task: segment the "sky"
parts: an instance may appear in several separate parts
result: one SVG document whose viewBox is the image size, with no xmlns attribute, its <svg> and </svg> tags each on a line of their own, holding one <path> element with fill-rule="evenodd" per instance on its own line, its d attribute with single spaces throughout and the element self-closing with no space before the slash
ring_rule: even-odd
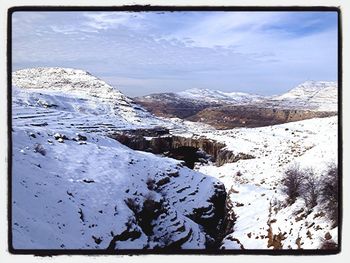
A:
<svg viewBox="0 0 350 263">
<path fill-rule="evenodd" d="M 338 64 L 337 55 L 337 12 L 282 12 L 278 11 L 262 12 L 212 12 L 80 12 L 16 12 L 12 16 L 12 54 L 13 70 L 35 67 L 66 67 L 83 69 L 105 81 L 131 97 L 164 92 L 177 92 L 192 88 L 220 90 L 226 92 L 238 91 L 266 95 L 281 94 L 307 80 L 326 81 L 337 81 Z"/>
</svg>

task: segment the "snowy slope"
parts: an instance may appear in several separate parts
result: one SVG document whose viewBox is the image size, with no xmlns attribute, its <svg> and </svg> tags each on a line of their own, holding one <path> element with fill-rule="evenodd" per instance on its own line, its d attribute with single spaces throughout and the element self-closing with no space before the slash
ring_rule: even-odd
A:
<svg viewBox="0 0 350 263">
<path fill-rule="evenodd" d="M 20 88 L 20 92 L 16 90 L 15 99 L 16 104 L 22 103 L 28 106 L 39 107 L 77 113 L 81 115 L 85 114 L 92 115 L 105 115 L 112 119 L 119 120 L 119 124 L 122 122 L 139 125 L 142 121 L 155 122 L 159 121 L 146 111 L 139 106 L 135 104 L 131 100 L 116 89 L 103 81 L 82 70 L 66 68 L 33 68 L 29 69 L 25 69 L 14 72 L 12 78 L 13 85 Z"/>
<path fill-rule="evenodd" d="M 139 249 L 144 248 L 161 247 L 173 243 L 182 238 L 187 237 L 181 244 L 181 248 L 204 248 L 206 238 L 201 226 L 190 219 L 195 208 L 212 206 L 209 200 L 215 193 L 215 187 L 221 184 L 214 179 L 180 166 L 178 161 L 159 157 L 146 153 L 133 151 L 108 138 L 89 134 L 86 141 L 75 141 L 71 139 L 77 137 L 73 130 L 65 130 L 64 135 L 68 138 L 61 143 L 53 138 L 58 129 L 53 131 L 42 127 L 26 129 L 14 127 L 13 138 L 13 236 L 15 248 L 56 249 L 64 248 L 68 249 L 91 248 L 105 249 L 110 246 L 113 238 L 124 233 L 126 240 L 120 239 L 115 243 L 115 248 Z M 136 206 L 145 207 L 145 200 L 155 200 L 160 203 L 159 214 L 153 221 L 153 234 L 145 233 L 140 224 L 140 219 L 126 203 L 130 199 Z M 152 190 L 147 184 L 152 180 L 161 186 Z"/>
<path fill-rule="evenodd" d="M 306 107 L 314 108 L 318 110 L 327 111 L 337 111 L 338 95 L 338 86 L 336 82 L 314 81 L 307 81 L 290 90 L 290 91 L 282 95 L 273 97 L 274 100 L 276 100 L 285 105 L 289 105 L 287 104 L 298 106 L 298 105 Z"/>
<path fill-rule="evenodd" d="M 226 93 L 221 91 L 215 90 L 205 89 L 201 89 L 193 88 L 195 89 L 191 89 L 175 93 L 180 97 L 197 101 L 202 101 L 212 103 L 250 103 L 260 101 L 263 97 L 258 95 L 245 93 L 241 92 L 236 92 Z"/>
<path fill-rule="evenodd" d="M 337 243 L 337 228 L 331 228 L 331 223 L 324 215 L 318 216 L 323 209 L 319 204 L 307 215 L 305 209 L 305 202 L 299 198 L 296 203 L 291 206 L 283 207 L 287 196 L 282 192 L 281 179 L 284 171 L 293 164 L 298 164 L 303 168 L 313 168 L 318 176 L 323 176 L 328 164 L 337 162 L 337 117 L 328 117 L 330 118 L 314 119 L 260 128 L 242 128 L 225 131 L 218 131 L 204 134 L 208 137 L 226 143 L 227 148 L 237 153 L 251 154 L 256 158 L 226 164 L 220 167 L 214 165 L 204 166 L 198 166 L 197 170 L 220 179 L 225 184 L 233 211 L 237 218 L 234 228 L 234 232 L 224 239 L 222 247 L 226 249 L 241 248 L 240 243 L 246 249 L 267 249 L 269 239 L 268 232 L 270 227 L 274 235 L 282 234 L 286 238 L 281 241 L 283 249 L 298 248 L 296 241 L 300 238 L 301 249 L 315 249 L 319 248 L 328 231 L 333 239 Z M 196 130 L 197 134 L 201 134 L 200 130 Z"/>
<path fill-rule="evenodd" d="M 216 90 L 204 89 L 191 89 L 176 93 L 180 97 L 197 101 L 202 101 L 212 103 L 246 104 L 259 103 L 275 106 L 284 107 L 298 107 L 329 111 L 337 111 L 338 89 L 337 82 L 315 81 L 307 81 L 303 83 L 283 94 L 275 96 L 262 96 L 253 94 L 238 92 L 234 92 L 228 93 Z"/>
</svg>

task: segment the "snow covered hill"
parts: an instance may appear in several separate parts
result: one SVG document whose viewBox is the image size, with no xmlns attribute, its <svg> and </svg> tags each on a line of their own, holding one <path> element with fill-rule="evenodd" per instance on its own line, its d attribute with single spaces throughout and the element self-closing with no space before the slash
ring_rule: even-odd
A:
<svg viewBox="0 0 350 263">
<path fill-rule="evenodd" d="M 322 111 L 337 111 L 338 107 L 338 86 L 336 82 L 314 81 L 307 81 L 290 90 L 290 91 L 282 95 L 271 98 L 285 105 L 290 105 L 296 107 L 298 106 L 303 107 L 308 107 L 312 109 L 316 109 Z"/>
<path fill-rule="evenodd" d="M 321 93 L 328 93 L 329 97 L 332 98 L 336 97 L 337 91 L 337 84 L 336 82 L 314 81 L 307 81 L 305 82 L 300 84 L 286 93 L 276 97 L 276 99 L 303 99 L 307 100 L 311 99 L 316 96 L 316 97 Z"/>
<path fill-rule="evenodd" d="M 12 102 L 12 139 L 13 143 L 12 168 L 12 223 L 13 243 L 14 249 L 108 249 L 112 251 L 116 249 L 151 249 L 156 248 L 173 249 L 203 249 L 216 243 L 217 235 L 223 222 L 226 192 L 222 183 L 211 177 L 184 167 L 179 161 L 146 153 L 133 151 L 107 136 L 109 131 L 119 129 L 147 128 L 164 123 L 136 105 L 114 88 L 83 71 L 58 68 L 41 68 L 20 71 L 13 73 L 13 82 L 17 87 L 13 87 Z"/>
<path fill-rule="evenodd" d="M 261 109 L 262 107 L 271 108 L 295 109 L 323 111 L 337 111 L 338 95 L 338 88 L 336 82 L 315 81 L 307 81 L 290 90 L 290 91 L 281 95 L 271 96 L 264 96 L 253 94 L 238 92 L 231 92 L 229 93 L 216 90 L 204 89 L 199 89 L 195 88 L 175 93 L 165 93 L 153 94 L 136 98 L 142 105 L 153 106 L 153 102 L 165 104 L 165 109 L 168 104 L 181 105 L 185 104 L 187 105 L 191 104 L 200 109 L 211 107 L 234 105 L 258 105 Z M 149 111 L 153 107 L 147 108 Z M 202 108 L 198 106 L 203 106 Z"/>
<path fill-rule="evenodd" d="M 199 89 L 195 88 L 175 93 L 179 96 L 183 98 L 190 99 L 196 101 L 202 101 L 212 103 L 238 103 L 236 104 L 259 102 L 263 97 L 258 95 L 245 93 L 241 92 L 233 92 L 227 93 L 220 91 L 216 90 L 204 89 Z"/>
<path fill-rule="evenodd" d="M 253 94 L 238 92 L 234 92 L 228 93 L 216 90 L 204 89 L 190 89 L 185 91 L 174 93 L 179 97 L 195 101 L 222 104 L 230 104 L 241 105 L 259 103 L 260 106 L 264 104 L 272 106 L 288 108 L 300 108 L 304 109 L 306 108 L 323 111 L 337 111 L 338 91 L 338 87 L 336 82 L 316 81 L 308 81 L 301 84 L 287 92 L 281 95 L 275 96 L 262 96 Z"/>
<path fill-rule="evenodd" d="M 33 68 L 29 69 L 25 69 L 14 72 L 12 78 L 13 85 L 19 88 L 14 90 L 14 104 L 19 105 L 23 104 L 37 108 L 45 109 L 47 111 L 54 109 L 59 110 L 68 114 L 91 115 L 88 117 L 103 115 L 118 126 L 125 124 L 130 125 L 143 123 L 145 125 L 160 122 L 140 106 L 133 103 L 132 100 L 124 95 L 116 89 L 85 71 L 67 68 Z"/>
</svg>

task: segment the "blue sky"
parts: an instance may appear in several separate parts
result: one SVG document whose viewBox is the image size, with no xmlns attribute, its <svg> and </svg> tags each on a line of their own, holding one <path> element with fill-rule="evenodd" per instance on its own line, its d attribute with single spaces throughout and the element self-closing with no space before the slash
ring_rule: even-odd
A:
<svg viewBox="0 0 350 263">
<path fill-rule="evenodd" d="M 31 67 L 44 66 L 72 67 L 86 70 L 111 84 L 129 96 L 135 96 L 161 92 L 174 92 L 192 88 L 204 88 L 220 90 L 228 92 L 239 91 L 265 95 L 280 94 L 307 80 L 316 80 L 337 81 L 337 12 L 278 12 L 271 12 L 14 12 L 13 17 L 13 70 Z"/>
</svg>

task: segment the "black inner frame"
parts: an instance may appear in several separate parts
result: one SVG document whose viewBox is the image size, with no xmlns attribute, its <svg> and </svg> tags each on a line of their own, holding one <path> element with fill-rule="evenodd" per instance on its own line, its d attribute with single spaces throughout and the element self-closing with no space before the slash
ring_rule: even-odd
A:
<svg viewBox="0 0 350 263">
<path fill-rule="evenodd" d="M 327 255 L 340 253 L 342 249 L 342 231 L 343 217 L 342 210 L 343 204 L 342 193 L 343 189 L 342 182 L 343 162 L 342 103 L 342 30 L 341 9 L 337 7 L 315 6 L 288 6 L 284 7 L 272 6 L 176 6 L 129 5 L 128 5 L 122 6 L 18 6 L 9 8 L 7 14 L 7 108 L 8 152 L 8 174 L 7 178 L 8 182 L 7 188 L 8 201 L 7 205 L 8 221 L 8 249 L 11 254 L 25 254 L 41 256 L 68 255 L 137 255 L 152 254 L 175 255 L 183 254 L 206 255 L 224 255 L 239 254 L 262 255 Z M 245 12 L 253 12 L 266 11 L 264 12 L 285 11 L 308 12 L 313 11 L 328 12 L 332 11 L 338 13 L 338 159 L 339 193 L 338 222 L 338 247 L 334 250 L 322 250 L 314 249 L 292 250 L 251 249 L 243 250 L 208 250 L 184 249 L 171 251 L 153 250 L 124 249 L 111 252 L 100 249 L 15 249 L 12 243 L 13 239 L 12 234 L 12 14 L 19 11 L 24 12 L 36 12 L 63 11 L 67 12 L 88 11 L 95 11 L 114 12 L 118 11 L 133 12 L 177 12 L 200 11 Z"/>
</svg>

